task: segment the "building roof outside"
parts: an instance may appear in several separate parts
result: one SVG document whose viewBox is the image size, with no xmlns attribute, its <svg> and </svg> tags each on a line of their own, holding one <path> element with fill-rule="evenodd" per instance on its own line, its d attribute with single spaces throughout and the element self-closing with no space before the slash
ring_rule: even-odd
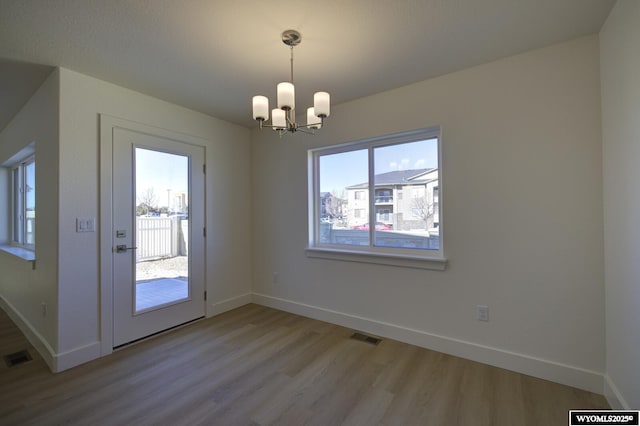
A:
<svg viewBox="0 0 640 426">
<path fill-rule="evenodd" d="M 401 170 L 388 172 L 376 175 L 375 176 L 375 186 L 397 185 L 418 184 L 425 184 L 435 179 L 420 179 L 420 176 L 427 174 L 438 169 L 430 168 L 422 168 L 424 169 Z M 352 185 L 345 188 L 347 189 L 359 189 L 368 187 L 368 182 Z"/>
</svg>

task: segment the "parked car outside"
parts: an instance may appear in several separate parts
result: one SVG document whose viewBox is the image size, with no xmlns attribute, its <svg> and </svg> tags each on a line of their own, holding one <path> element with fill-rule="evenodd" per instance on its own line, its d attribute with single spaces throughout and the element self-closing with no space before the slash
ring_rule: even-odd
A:
<svg viewBox="0 0 640 426">
<path fill-rule="evenodd" d="M 375 230 L 384 231 L 392 230 L 393 229 L 392 225 L 380 222 L 376 222 L 375 226 Z M 357 230 L 369 230 L 369 225 L 370 224 L 366 223 L 361 225 L 353 226 L 352 229 Z"/>
</svg>

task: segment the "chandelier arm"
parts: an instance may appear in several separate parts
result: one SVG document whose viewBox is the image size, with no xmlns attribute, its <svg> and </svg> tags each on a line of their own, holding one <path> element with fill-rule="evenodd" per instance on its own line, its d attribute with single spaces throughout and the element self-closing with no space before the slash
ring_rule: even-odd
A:
<svg viewBox="0 0 640 426">
<path fill-rule="evenodd" d="M 308 124 L 304 124 L 306 125 L 300 125 L 299 124 L 298 129 L 302 129 L 313 128 L 318 125 Z"/>
<path fill-rule="evenodd" d="M 260 122 L 260 127 L 261 129 L 264 128 L 281 129 L 281 127 L 270 124 L 264 124 L 264 120 Z M 283 129 L 285 130 L 289 129 L 287 128 L 288 129 Z"/>
<path fill-rule="evenodd" d="M 309 126 L 301 126 L 297 128 L 297 131 L 307 134 L 313 135 L 316 133 L 312 130 L 310 131 L 305 129 L 305 128 Z"/>
<path fill-rule="evenodd" d="M 320 122 L 321 123 L 300 125 L 297 127 L 301 130 L 303 128 L 310 128 L 314 129 L 315 128 L 317 129 L 318 124 L 320 124 L 320 126 L 321 128 L 324 124 L 324 118 L 322 117 L 320 117 Z M 314 132 L 313 134 L 315 134 Z"/>
</svg>

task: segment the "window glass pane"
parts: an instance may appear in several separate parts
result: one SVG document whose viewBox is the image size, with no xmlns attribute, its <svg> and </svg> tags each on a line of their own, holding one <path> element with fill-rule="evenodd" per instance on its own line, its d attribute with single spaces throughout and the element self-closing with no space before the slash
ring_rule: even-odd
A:
<svg viewBox="0 0 640 426">
<path fill-rule="evenodd" d="M 21 204 L 22 206 L 21 197 L 21 193 L 20 189 L 22 184 L 21 181 L 21 177 L 20 168 L 18 167 L 12 170 L 12 205 L 13 209 L 12 214 L 13 219 L 12 234 L 12 240 L 17 243 L 20 243 L 21 239 L 21 217 L 22 213 Z"/>
<path fill-rule="evenodd" d="M 378 147 L 374 148 L 374 173 L 375 197 L 373 205 L 375 212 L 375 246 L 402 248 L 439 250 L 438 179 L 438 138 L 424 140 Z"/>
<path fill-rule="evenodd" d="M 318 236 L 320 244 L 333 244 L 366 246 L 370 244 L 368 227 L 369 215 L 368 178 L 368 149 L 319 156 L 319 198 L 318 202 L 319 210 Z"/>
<path fill-rule="evenodd" d="M 24 204 L 25 202 L 24 211 L 25 218 L 24 225 L 24 244 L 29 245 L 35 245 L 35 223 L 36 211 L 35 196 L 36 192 L 35 171 L 35 162 L 33 161 L 29 163 L 26 163 L 24 167 L 24 177 L 25 181 L 24 188 Z"/>
</svg>

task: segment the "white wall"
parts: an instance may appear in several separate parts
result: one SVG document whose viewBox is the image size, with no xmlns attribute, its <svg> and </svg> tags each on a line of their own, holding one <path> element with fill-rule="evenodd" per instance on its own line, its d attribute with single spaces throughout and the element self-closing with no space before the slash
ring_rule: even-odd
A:
<svg viewBox="0 0 640 426">
<path fill-rule="evenodd" d="M 605 272 L 606 294 L 606 369 L 607 379 L 606 396 L 614 407 L 640 408 L 640 241 L 638 230 L 638 219 L 640 215 L 640 171 L 638 164 L 640 152 L 640 3 L 634 0 L 619 0 L 604 25 L 600 35 L 601 61 L 604 185 Z"/>
<path fill-rule="evenodd" d="M 75 233 L 75 217 L 98 217 L 99 205 L 99 114 L 103 113 L 153 126 L 202 138 L 210 141 L 206 147 L 207 163 L 207 267 L 208 315 L 246 300 L 251 290 L 251 241 L 250 226 L 251 188 L 249 165 L 250 152 L 249 131 L 245 128 L 65 69 L 60 69 L 60 196 L 59 229 L 60 233 L 59 286 L 59 351 L 61 355 L 69 355 L 72 364 L 94 357 L 100 340 L 99 281 L 99 233 Z"/>
<path fill-rule="evenodd" d="M 257 302 L 352 326 L 519 371 L 602 393 L 604 362 L 604 314 L 602 208 L 602 171 L 598 37 L 589 36 L 335 106 L 324 128 L 315 136 L 289 135 L 280 139 L 272 131 L 252 131 L 254 230 L 254 297 Z M 444 239 L 449 268 L 442 272 L 306 258 L 304 249 L 307 239 L 307 149 L 436 125 L 442 126 L 443 142 L 442 198 L 444 213 Z M 490 309 L 490 323 L 475 321 L 475 304 L 487 304 Z M 279 273 L 277 283 L 271 278 L 274 271 Z"/>
<path fill-rule="evenodd" d="M 45 360 L 51 364 L 51 355 L 57 351 L 58 344 L 57 327 L 57 278 L 58 234 L 56 224 L 58 220 L 58 119 L 59 73 L 55 70 L 45 81 L 18 113 L 0 133 L 0 165 L 32 142 L 36 141 L 36 248 L 37 268 L 33 271 L 31 263 L 4 253 L 0 253 L 0 294 L 10 314 L 18 316 L 17 321 L 31 340 L 36 339 L 40 341 L 32 341 L 44 355 Z M 41 303 L 47 304 L 47 316 L 42 316 Z"/>
</svg>

